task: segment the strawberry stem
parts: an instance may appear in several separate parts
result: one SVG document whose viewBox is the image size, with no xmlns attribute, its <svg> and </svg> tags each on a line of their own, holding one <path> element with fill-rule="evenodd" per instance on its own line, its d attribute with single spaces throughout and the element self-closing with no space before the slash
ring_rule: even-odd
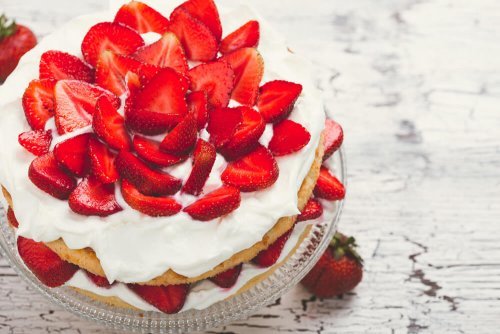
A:
<svg viewBox="0 0 500 334">
<path fill-rule="evenodd" d="M 14 34 L 17 28 L 16 22 L 13 20 L 9 20 L 3 13 L 0 17 L 0 41 Z"/>
<path fill-rule="evenodd" d="M 337 232 L 331 241 L 330 244 L 334 257 L 334 258 L 338 260 L 345 256 L 347 256 L 353 259 L 362 266 L 363 260 L 356 250 L 358 246 L 356 242 L 355 238 L 346 236 L 341 233 Z"/>
</svg>

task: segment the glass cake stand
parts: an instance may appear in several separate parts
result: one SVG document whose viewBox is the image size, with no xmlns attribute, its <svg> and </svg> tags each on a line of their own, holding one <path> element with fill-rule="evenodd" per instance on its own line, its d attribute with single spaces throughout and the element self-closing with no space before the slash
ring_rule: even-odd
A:
<svg viewBox="0 0 500 334">
<path fill-rule="evenodd" d="M 215 304 L 203 310 L 190 310 L 176 314 L 170 315 L 154 312 L 135 311 L 110 306 L 89 298 L 67 287 L 51 289 L 44 286 L 38 280 L 25 266 L 17 252 L 14 233 L 7 223 L 5 212 L 0 203 L 0 252 L 7 259 L 18 274 L 39 292 L 52 301 L 75 314 L 114 329 L 143 333 L 180 333 L 205 330 L 222 326 L 247 317 L 260 308 L 272 303 L 299 282 L 308 272 L 312 268 L 328 245 L 336 230 L 341 214 L 343 206 L 343 201 L 338 201 L 335 206 L 335 218 L 330 222 L 313 226 L 309 233 L 289 259 L 268 277 L 245 292 Z M 335 174 L 342 183 L 346 184 L 346 167 L 343 151 L 339 150 L 331 159 Z"/>
</svg>

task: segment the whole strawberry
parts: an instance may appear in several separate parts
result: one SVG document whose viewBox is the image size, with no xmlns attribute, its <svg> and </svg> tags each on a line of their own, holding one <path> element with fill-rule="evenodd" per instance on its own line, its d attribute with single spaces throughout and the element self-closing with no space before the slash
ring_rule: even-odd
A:
<svg viewBox="0 0 500 334">
<path fill-rule="evenodd" d="M 302 284 L 312 293 L 318 297 L 323 298 L 329 298 L 347 293 L 352 290 L 359 284 L 362 279 L 363 273 L 362 269 L 363 265 L 363 261 L 354 249 L 357 247 L 354 237 L 347 237 L 340 233 L 336 233 L 328 248 L 318 262 L 302 281 Z"/>
<path fill-rule="evenodd" d="M 0 18 L 0 83 L 3 83 L 16 67 L 21 57 L 30 50 L 37 44 L 37 39 L 31 30 L 24 26 L 17 24 L 13 21 L 9 21 L 5 15 L 1 15 Z"/>
</svg>

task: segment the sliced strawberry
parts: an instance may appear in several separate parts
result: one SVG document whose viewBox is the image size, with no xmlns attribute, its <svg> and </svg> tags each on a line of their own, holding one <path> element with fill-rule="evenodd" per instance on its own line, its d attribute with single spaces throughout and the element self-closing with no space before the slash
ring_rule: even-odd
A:
<svg viewBox="0 0 500 334">
<path fill-rule="evenodd" d="M 184 209 L 192 218 L 201 221 L 209 221 L 231 213 L 240 206 L 241 198 L 240 191 L 236 188 L 228 186 L 224 186 L 200 198 L 194 203 Z"/>
<path fill-rule="evenodd" d="M 9 223 L 12 227 L 17 228 L 19 227 L 19 223 L 14 213 L 13 209 L 9 206 L 7 212 L 7 218 Z"/>
<path fill-rule="evenodd" d="M 330 172 L 327 168 L 323 166 L 321 168 L 319 177 L 316 186 L 314 190 L 314 194 L 319 198 L 323 198 L 330 201 L 335 201 L 343 199 L 345 196 L 345 188 L 343 184 L 333 175 Z"/>
<path fill-rule="evenodd" d="M 192 149 L 196 143 L 197 138 L 198 134 L 197 127 L 197 120 L 193 114 L 188 114 L 164 139 L 160 145 L 160 149 L 165 152 L 176 155 L 184 155 Z"/>
<path fill-rule="evenodd" d="M 143 194 L 131 183 L 123 178 L 121 187 L 123 198 L 132 208 L 149 216 L 158 217 L 173 216 L 182 210 L 182 206 L 172 198 L 166 197 L 157 197 L 147 196 Z"/>
<path fill-rule="evenodd" d="M 241 109 L 237 108 L 216 108 L 210 112 L 207 130 L 210 134 L 210 142 L 218 149 L 222 147 L 228 143 L 233 137 L 239 125 L 241 124 L 243 116 L 242 117 Z"/>
<path fill-rule="evenodd" d="M 301 125 L 290 120 L 285 120 L 273 126 L 274 133 L 268 147 L 271 152 L 276 156 L 282 156 L 297 152 L 304 148 L 309 143 L 311 136 L 309 132 Z"/>
<path fill-rule="evenodd" d="M 235 86 L 231 98 L 245 105 L 254 106 L 256 103 L 259 91 L 259 86 L 262 80 L 264 72 L 264 60 L 258 51 L 254 48 L 243 48 L 226 55 L 222 58 L 228 62 L 235 72 Z"/>
<path fill-rule="evenodd" d="M 192 92 L 187 95 L 186 99 L 188 106 L 189 112 L 193 114 L 197 120 L 197 124 L 198 130 L 204 129 L 207 124 L 208 118 L 208 104 L 207 93 L 200 91 Z"/>
<path fill-rule="evenodd" d="M 160 71 L 154 78 L 141 89 L 131 95 L 125 109 L 126 122 L 129 127 L 137 132 L 148 135 L 156 135 L 174 127 L 181 121 L 188 112 L 187 104 L 184 98 L 188 88 L 186 79 L 179 74 L 174 69 L 166 68 Z"/>
<path fill-rule="evenodd" d="M 166 314 L 171 314 L 178 313 L 183 308 L 189 289 L 189 285 L 179 285 L 157 286 L 150 286 L 134 284 L 129 284 L 128 287 L 147 302 Z"/>
<path fill-rule="evenodd" d="M 56 102 L 55 121 L 59 134 L 64 134 L 88 126 L 92 123 L 92 119 L 97 101 L 100 96 L 105 96 L 118 108 L 120 101 L 114 94 L 99 87 L 84 82 L 71 80 L 60 80 L 55 87 L 55 98 Z"/>
<path fill-rule="evenodd" d="M 99 181 L 96 177 L 91 176 L 84 179 L 71 194 L 68 201 L 70 208 L 77 214 L 88 216 L 98 216 L 105 217 L 123 210 L 122 209 L 115 199 L 115 188 L 114 184 L 105 184 Z"/>
<path fill-rule="evenodd" d="M 333 155 L 333 153 L 339 149 L 343 142 L 344 136 L 342 127 L 332 119 L 327 119 L 325 124 L 324 137 L 325 137 L 324 142 L 325 153 L 324 154 L 323 161 L 327 160 L 327 159 Z"/>
<path fill-rule="evenodd" d="M 41 57 L 40 66 L 39 64 L 40 79 L 71 80 L 77 80 L 92 83 L 94 79 L 93 69 L 87 64 L 77 57 L 67 53 L 58 51 L 51 50 L 44 53 Z"/>
<path fill-rule="evenodd" d="M 119 114 L 116 107 L 106 97 L 102 97 L 97 100 L 96 109 L 93 116 L 93 128 L 96 135 L 105 142 L 113 149 L 118 150 L 128 150 L 131 146 L 131 140 L 125 125 L 125 118 Z"/>
<path fill-rule="evenodd" d="M 19 253 L 25 264 L 38 279 L 46 286 L 53 288 L 61 286 L 73 277 L 73 276 L 79 268 L 74 265 L 64 261 L 54 252 L 45 245 L 44 243 L 38 242 L 19 236 L 17 240 L 17 248 Z"/>
<path fill-rule="evenodd" d="M 221 149 L 221 153 L 229 160 L 234 160 L 247 154 L 254 150 L 259 144 L 259 139 L 265 131 L 265 123 L 260 113 L 249 107 L 243 106 L 236 108 L 241 111 L 242 121 L 237 127 L 229 142 Z"/>
<path fill-rule="evenodd" d="M 234 286 L 237 281 L 242 269 L 242 264 L 239 265 L 230 269 L 211 278 L 209 279 L 218 286 L 222 288 L 230 288 Z"/>
<path fill-rule="evenodd" d="M 22 98 L 22 103 L 26 118 L 29 124 L 33 130 L 44 130 L 47 120 L 53 116 L 55 111 L 54 94 L 54 87 L 57 81 L 53 80 L 48 79 L 44 80 L 35 80 L 31 81 Z"/>
<path fill-rule="evenodd" d="M 302 91 L 302 85 L 278 80 L 276 81 L 269 82 L 260 88 L 260 93 L 258 101 L 258 108 L 267 123 L 277 123 L 287 118 L 291 113 L 296 102 Z"/>
<path fill-rule="evenodd" d="M 99 56 L 103 51 L 108 50 L 117 54 L 128 55 L 132 54 L 140 47 L 144 45 L 144 42 L 142 38 L 137 32 L 122 24 L 118 23 L 103 22 L 95 25 L 91 28 L 84 38 L 81 49 L 85 59 L 91 66 L 96 67 Z"/>
<path fill-rule="evenodd" d="M 222 27 L 218 10 L 213 0 L 189 0 L 184 3 L 180 6 L 184 9 L 197 19 L 204 23 L 210 30 L 218 41 L 220 41 L 222 36 Z"/>
<path fill-rule="evenodd" d="M 45 154 L 49 152 L 51 141 L 52 143 L 52 131 L 50 130 L 45 131 L 39 130 L 34 130 L 22 133 L 18 136 L 18 140 L 20 144 L 28 151 L 36 156 L 40 156 Z"/>
<path fill-rule="evenodd" d="M 186 160 L 189 155 L 178 156 L 166 153 L 160 150 L 160 143 L 156 141 L 137 135 L 133 138 L 133 146 L 139 157 L 148 162 L 156 165 L 162 167 L 168 167 L 177 164 Z"/>
<path fill-rule="evenodd" d="M 265 250 L 262 251 L 251 261 L 255 264 L 260 267 L 265 268 L 269 267 L 275 264 L 278 260 L 282 252 L 284 247 L 290 236 L 292 232 L 292 229 L 283 235 L 279 238 Z"/>
<path fill-rule="evenodd" d="M 193 155 L 193 167 L 190 175 L 183 187 L 183 192 L 188 193 L 192 195 L 197 196 L 201 193 L 206 182 L 211 172 L 216 159 L 216 152 L 215 147 L 211 144 L 201 139 L 199 139 L 196 145 Z"/>
<path fill-rule="evenodd" d="M 169 67 L 183 74 L 186 74 L 188 70 L 188 65 L 184 51 L 180 42 L 176 35 L 170 32 L 167 32 L 156 42 L 138 49 L 134 56 L 137 59 L 144 63 L 160 67 Z"/>
<path fill-rule="evenodd" d="M 88 145 L 88 153 L 90 158 L 90 162 L 91 174 L 95 177 L 101 182 L 106 184 L 113 183 L 117 181 L 119 177 L 118 173 L 114 164 L 115 156 L 106 146 L 96 138 L 92 137 L 89 141 Z"/>
<path fill-rule="evenodd" d="M 312 220 L 316 219 L 322 216 L 323 212 L 323 208 L 321 204 L 318 200 L 311 198 L 307 203 L 301 213 L 297 218 L 297 222 Z"/>
<path fill-rule="evenodd" d="M 54 149 L 54 154 L 57 161 L 68 170 L 76 176 L 82 177 L 88 174 L 90 170 L 90 161 L 88 156 L 89 140 L 93 135 L 89 133 L 84 133 L 86 134 L 79 135 L 69 139 L 56 145 Z"/>
<path fill-rule="evenodd" d="M 224 61 L 218 61 L 210 63 L 198 65 L 189 71 L 189 75 L 191 82 L 191 91 L 202 91 L 207 94 L 208 102 L 210 108 L 227 107 L 231 97 L 231 94 L 234 88 L 234 71 L 228 63 Z"/>
<path fill-rule="evenodd" d="M 220 53 L 227 54 L 242 48 L 249 47 L 253 48 L 257 48 L 260 38 L 260 26 L 258 21 L 250 21 L 223 39 L 220 46 Z"/>
<path fill-rule="evenodd" d="M 258 146 L 254 151 L 244 157 L 229 163 L 227 167 L 221 176 L 222 181 L 227 185 L 233 186 L 238 188 L 244 192 L 251 192 L 267 188 L 273 185 L 279 177 L 279 171 L 277 163 L 269 150 L 262 146 Z"/>
<path fill-rule="evenodd" d="M 110 284 L 106 277 L 95 275 L 87 271 L 85 271 L 85 273 L 87 276 L 96 286 L 107 289 L 111 288 L 112 284 Z"/>
<path fill-rule="evenodd" d="M 129 56 L 118 55 L 110 51 L 103 51 L 99 57 L 96 70 L 96 84 L 103 88 L 113 92 L 115 95 L 120 96 L 127 92 L 127 84 L 125 78 L 128 72 L 132 72 L 138 74 L 143 81 L 148 81 L 158 73 L 159 69 L 153 65 L 145 64 Z"/>
<path fill-rule="evenodd" d="M 178 37 L 181 42 L 187 58 L 196 61 L 210 61 L 216 59 L 218 48 L 218 42 L 215 36 L 206 25 L 179 6 L 171 15 L 170 29 Z"/>
<path fill-rule="evenodd" d="M 118 172 L 121 176 L 129 181 L 142 193 L 146 195 L 157 196 L 168 195 L 172 195 L 179 191 L 182 185 L 182 181 L 168 174 L 152 169 L 138 158 L 131 153 L 126 151 L 121 151 L 116 158 L 115 162 Z"/>
<path fill-rule="evenodd" d="M 169 24 L 169 20 L 152 8 L 142 2 L 136 1 L 130 1 L 129 3 L 125 4 L 120 8 L 115 17 L 114 22 L 123 24 L 128 26 L 142 34 L 149 32 L 163 33 L 168 30 Z"/>
<path fill-rule="evenodd" d="M 76 180 L 65 172 L 59 165 L 53 153 L 51 152 L 33 160 L 29 168 L 28 174 L 31 181 L 40 189 L 54 197 L 63 200 L 67 200 L 71 193 L 76 187 Z"/>
</svg>

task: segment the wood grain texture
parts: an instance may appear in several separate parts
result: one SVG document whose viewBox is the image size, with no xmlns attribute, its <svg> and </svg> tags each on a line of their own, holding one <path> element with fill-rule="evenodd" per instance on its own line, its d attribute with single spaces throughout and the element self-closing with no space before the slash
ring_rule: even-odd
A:
<svg viewBox="0 0 500 334">
<path fill-rule="evenodd" d="M 345 127 L 349 182 L 346 210 L 341 222 L 342 231 L 357 236 L 366 264 L 364 281 L 356 290 L 342 299 L 320 300 L 313 298 L 299 286 L 272 305 L 245 320 L 212 332 L 241 333 L 303 332 L 311 333 L 496 333 L 500 324 L 500 157 L 500 3 L 495 0 L 362 0 L 350 1 L 334 0 L 284 1 L 252 0 L 253 4 L 287 36 L 293 49 L 313 60 L 318 86 L 323 90 L 327 110 Z M 26 286 L 4 260 L 0 260 L 0 333 L 111 333 L 105 329 L 80 319 L 51 304 Z M 0 9 L 33 27 L 40 35 L 44 35 L 75 15 L 91 12 L 104 6 L 100 0 L 62 1 L 0 0 Z"/>
</svg>

